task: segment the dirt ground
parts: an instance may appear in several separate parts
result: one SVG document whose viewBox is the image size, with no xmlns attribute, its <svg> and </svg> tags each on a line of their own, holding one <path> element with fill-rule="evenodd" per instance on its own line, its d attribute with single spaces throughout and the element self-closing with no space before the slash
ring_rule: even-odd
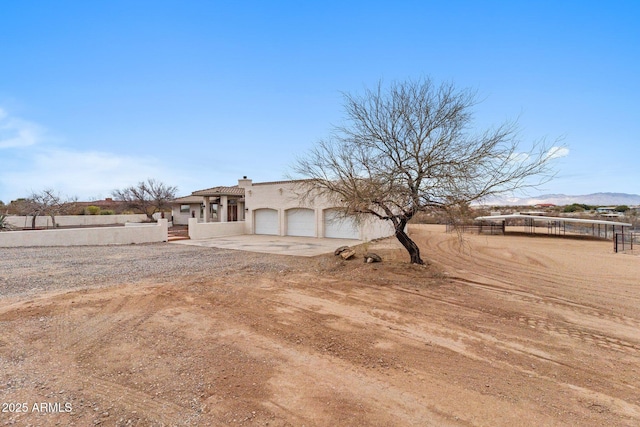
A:
<svg viewBox="0 0 640 427">
<path fill-rule="evenodd" d="M 291 271 L 231 270 L 212 276 L 200 274 L 178 280 L 151 277 L 140 283 L 0 300 L 0 398 L 3 402 L 0 425 L 211 426 L 223 425 L 290 426 L 640 426 L 640 257 L 613 253 L 611 242 L 515 235 L 501 236 L 465 235 L 463 242 L 439 226 L 413 226 L 410 231 L 432 265 L 425 267 L 407 265 L 407 255 L 393 241 L 372 244 L 358 251 L 375 249 L 386 261 L 379 264 L 364 264 L 361 259 L 345 262 L 331 255 L 309 258 L 291 258 L 302 270 Z"/>
</svg>

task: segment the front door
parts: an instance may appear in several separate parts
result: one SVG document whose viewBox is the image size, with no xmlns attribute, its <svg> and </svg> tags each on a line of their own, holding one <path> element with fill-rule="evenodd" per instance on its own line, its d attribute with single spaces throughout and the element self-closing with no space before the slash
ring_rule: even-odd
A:
<svg viewBox="0 0 640 427">
<path fill-rule="evenodd" d="M 233 204 L 235 205 L 228 205 L 228 210 L 227 221 L 230 222 L 238 221 L 238 205 Z"/>
</svg>

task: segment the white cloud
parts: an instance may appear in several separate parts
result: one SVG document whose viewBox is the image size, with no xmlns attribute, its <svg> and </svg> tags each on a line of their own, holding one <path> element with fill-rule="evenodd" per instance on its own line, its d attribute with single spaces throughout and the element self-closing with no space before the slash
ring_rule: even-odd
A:
<svg viewBox="0 0 640 427">
<path fill-rule="evenodd" d="M 10 116 L 4 109 L 0 108 L 0 149 L 7 148 L 16 148 L 31 146 L 36 144 L 40 141 L 42 133 L 42 128 L 36 124 L 17 118 Z"/>
<path fill-rule="evenodd" d="M 163 169 L 160 165 L 158 160 L 150 157 L 144 158 L 138 158 L 106 152 L 90 151 L 76 151 L 65 149 L 48 149 L 37 149 L 30 156 L 29 161 L 20 170 L 8 171 L 0 171 L 0 178 L 11 199 L 23 197 L 33 191 L 38 191 L 44 188 L 52 188 L 64 195 L 75 196 L 84 200 L 99 196 L 106 197 L 110 195 L 113 190 L 134 184 L 148 178 L 155 178 L 163 181 Z"/>
<path fill-rule="evenodd" d="M 63 195 L 88 200 L 98 197 L 109 197 L 113 190 L 133 185 L 148 178 L 157 179 L 169 185 L 181 185 L 175 180 L 189 181 L 184 175 L 167 169 L 159 158 L 149 156 L 141 157 L 90 149 L 62 147 L 53 145 L 49 133 L 39 125 L 12 116 L 0 107 L 0 179 L 0 199 L 5 202 L 27 196 L 33 191 L 39 191 L 45 188 L 51 188 Z"/>
<path fill-rule="evenodd" d="M 569 149 L 565 147 L 554 146 L 546 150 L 548 151 L 542 155 L 545 160 L 565 157 L 569 155 Z M 532 159 L 532 155 L 530 153 L 522 152 L 512 152 L 507 159 L 508 162 L 513 163 L 523 164 L 527 162 Z"/>
<path fill-rule="evenodd" d="M 560 158 L 568 156 L 570 151 L 568 148 L 564 147 L 560 147 L 554 146 L 549 149 L 546 155 L 547 158 L 551 159 Z"/>
</svg>

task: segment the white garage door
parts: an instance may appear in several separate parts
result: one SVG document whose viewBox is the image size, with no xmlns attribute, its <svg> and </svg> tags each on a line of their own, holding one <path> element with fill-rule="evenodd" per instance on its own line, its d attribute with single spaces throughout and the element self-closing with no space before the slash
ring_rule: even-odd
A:
<svg viewBox="0 0 640 427">
<path fill-rule="evenodd" d="M 359 228 L 354 218 L 343 217 L 341 212 L 332 209 L 324 211 L 324 236 L 330 238 L 360 239 Z"/>
<path fill-rule="evenodd" d="M 255 217 L 255 234 L 279 235 L 279 230 L 278 211 L 273 209 L 259 209 L 254 211 Z"/>
<path fill-rule="evenodd" d="M 315 214 L 314 210 L 299 208 L 294 209 L 290 209 L 286 211 L 287 225 L 287 235 L 292 236 L 301 236 L 316 237 Z"/>
</svg>

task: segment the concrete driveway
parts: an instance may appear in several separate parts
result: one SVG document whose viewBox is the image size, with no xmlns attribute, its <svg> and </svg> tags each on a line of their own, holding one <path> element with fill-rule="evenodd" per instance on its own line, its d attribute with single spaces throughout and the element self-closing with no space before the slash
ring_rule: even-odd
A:
<svg viewBox="0 0 640 427">
<path fill-rule="evenodd" d="M 363 243 L 361 240 L 345 239 L 319 238 L 284 236 L 253 235 L 240 235 L 236 236 L 218 237 L 217 238 L 193 240 L 177 240 L 170 243 L 177 244 L 219 248 L 239 250 L 253 252 L 287 255 L 304 256 L 310 257 L 332 252 L 337 248 L 341 246 L 351 246 Z"/>
</svg>

